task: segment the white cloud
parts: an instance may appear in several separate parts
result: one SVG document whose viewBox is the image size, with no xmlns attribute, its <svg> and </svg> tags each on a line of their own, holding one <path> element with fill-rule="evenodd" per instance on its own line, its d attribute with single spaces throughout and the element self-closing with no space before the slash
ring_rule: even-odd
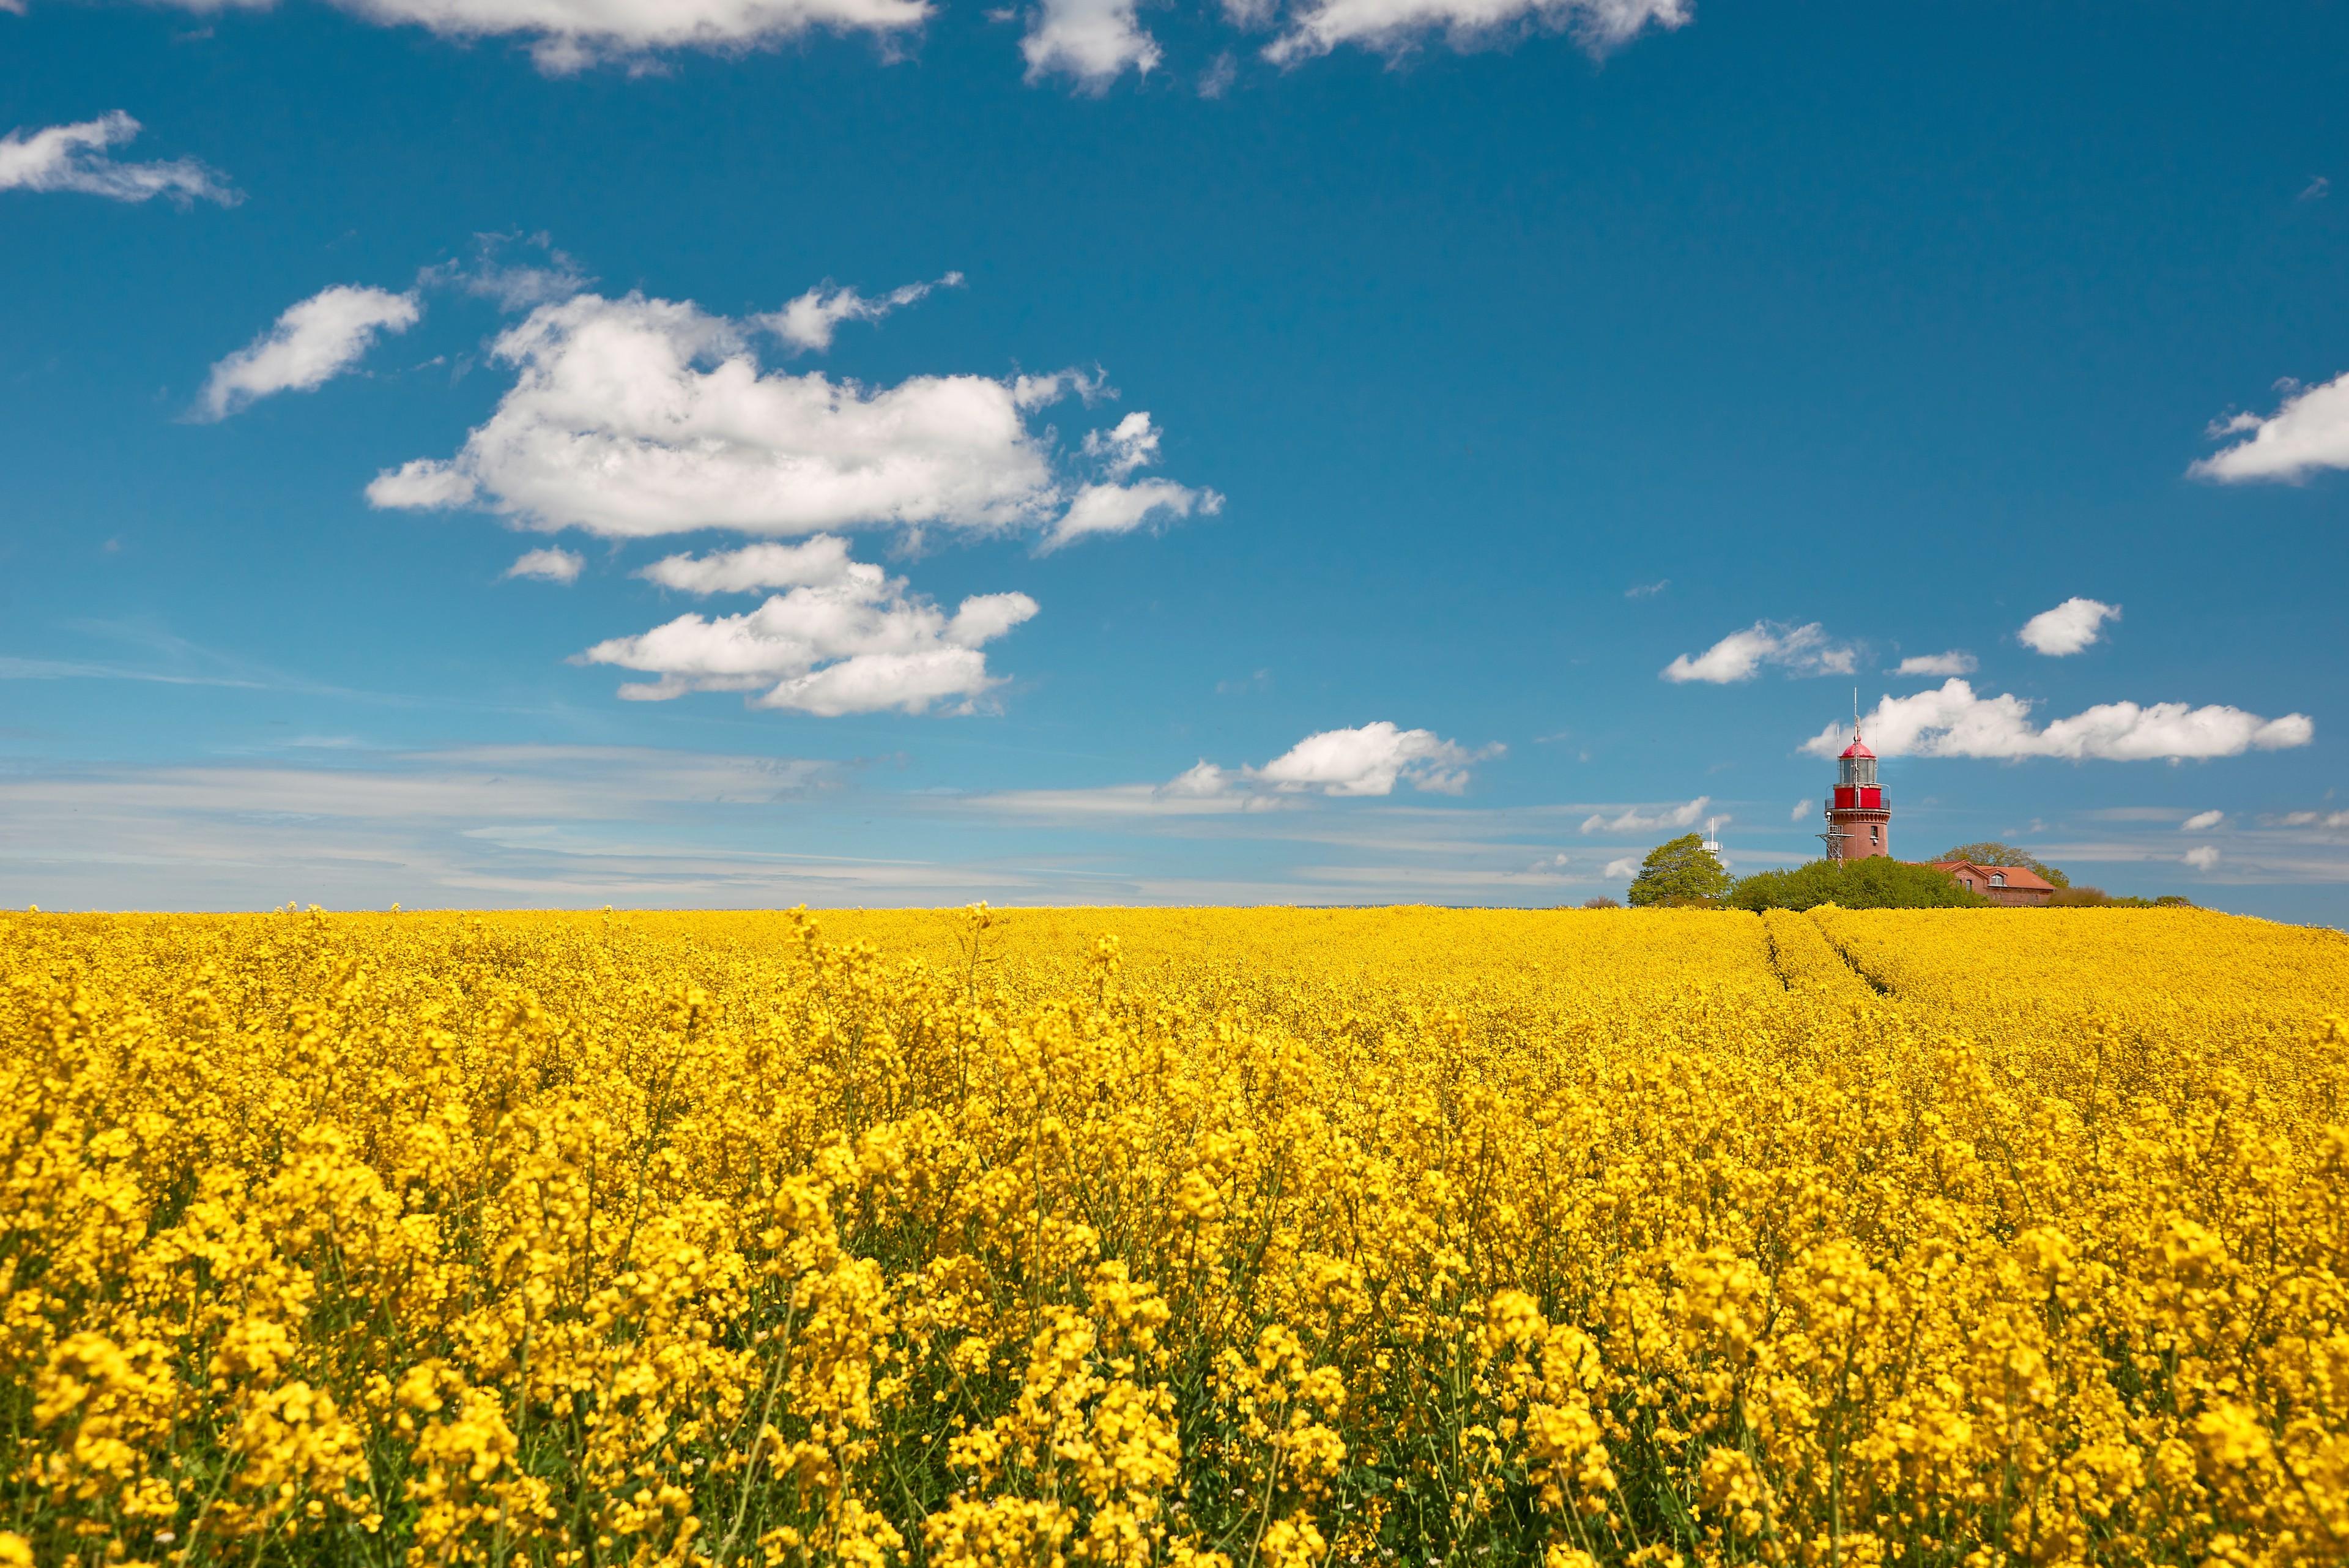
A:
<svg viewBox="0 0 2349 1568">
<path fill-rule="evenodd" d="M 2028 649 L 2050 657 L 2075 655 L 2100 640 L 2105 621 L 2121 618 L 2121 607 L 2077 596 L 2032 618 L 2018 632 L 2018 638 Z"/>
<path fill-rule="evenodd" d="M 2306 745 L 2313 737 L 2313 721 L 2298 712 L 2270 720 L 2232 707 L 2168 702 L 2144 706 L 2129 701 L 2102 704 L 2036 729 L 2029 721 L 2030 701 L 2008 694 L 1980 698 L 1964 680 L 1951 679 L 1941 687 L 1902 698 L 1886 696 L 1862 725 L 1869 744 L 1878 754 L 2014 759 L 2028 757 L 2115 760 L 2199 760 Z M 1831 757 L 1847 745 L 1850 729 L 1832 724 L 1802 747 L 1809 754 Z"/>
<path fill-rule="evenodd" d="M 1223 768 L 1202 758 L 1192 767 L 1160 787 L 1159 794 L 1176 798 L 1207 798 L 1226 794 L 1233 788 L 1235 781 Z"/>
<path fill-rule="evenodd" d="M 1895 676 L 1912 677 L 1940 677 L 1969 675 L 1979 667 L 1975 657 L 1961 649 L 1936 654 L 1910 656 L 1903 659 L 1892 672 Z"/>
<path fill-rule="evenodd" d="M 879 568 L 852 562 L 847 543 L 835 535 L 821 535 L 799 544 L 759 543 L 736 550 L 698 556 L 674 554 L 642 569 L 637 575 L 666 587 L 704 596 L 842 583 L 857 572 L 879 574 Z"/>
<path fill-rule="evenodd" d="M 1506 753 L 1498 743 L 1473 751 L 1423 729 L 1402 730 L 1390 722 L 1381 721 L 1359 727 L 1321 732 L 1309 735 L 1263 766 L 1227 770 L 1204 759 L 1152 793 L 1159 798 L 1181 801 L 1237 796 L 1266 789 L 1278 794 L 1314 794 L 1340 797 L 1386 796 L 1402 781 L 1423 792 L 1459 794 L 1466 788 L 1474 764 Z"/>
<path fill-rule="evenodd" d="M 578 655 L 577 662 L 609 664 L 657 676 L 657 681 L 621 686 L 622 698 L 657 701 L 699 691 L 760 691 L 753 705 L 828 716 L 888 711 L 920 713 L 943 701 L 959 698 L 954 711 L 968 711 L 1002 679 L 988 674 L 981 647 L 1037 614 L 1037 604 L 1023 593 L 993 594 L 965 598 L 952 618 L 874 566 L 852 562 L 837 580 L 796 587 L 744 614 L 710 618 L 689 613 L 637 636 L 606 639 Z"/>
<path fill-rule="evenodd" d="M 1101 461 L 1110 480 L 1123 480 L 1137 469 L 1157 462 L 1162 434 L 1146 410 L 1125 415 L 1112 430 L 1089 431 L 1081 449 L 1086 456 Z"/>
<path fill-rule="evenodd" d="M 254 341 L 213 365 L 194 412 L 201 419 L 218 421 L 259 399 L 280 391 L 311 389 L 356 365 L 381 333 L 402 333 L 420 317 L 417 296 L 357 286 L 336 286 L 301 301 L 285 310 L 272 327 Z"/>
<path fill-rule="evenodd" d="M 1635 877 L 1641 867 L 1639 859 L 1630 857 L 1624 857 L 1609 862 L 1603 869 L 1602 876 L 1607 880 L 1626 879 Z"/>
<path fill-rule="evenodd" d="M 771 46 L 812 30 L 862 32 L 885 36 L 917 26 L 932 14 L 926 0 L 330 0 L 339 8 L 381 25 L 416 24 L 442 37 L 466 39 L 503 35 L 533 38 L 532 56 L 543 72 L 564 75 L 601 62 L 638 60 L 666 49 L 729 52 Z M 171 0 L 188 10 L 212 11 L 233 4 L 265 9 L 274 0 Z"/>
<path fill-rule="evenodd" d="M 1027 65 L 1026 78 L 1030 84 L 1054 74 L 1069 77 L 1080 88 L 1094 93 L 1103 92 L 1128 68 L 1144 76 L 1160 63 L 1163 53 L 1154 39 L 1137 22 L 1137 0 L 1041 0 L 1030 14 L 1020 48 Z"/>
<path fill-rule="evenodd" d="M 965 279 L 959 271 L 947 273 L 936 281 L 905 285 L 877 298 L 867 298 L 853 289 L 819 286 L 792 299 L 780 311 L 754 318 L 757 323 L 797 349 L 822 352 L 830 348 L 838 325 L 844 320 L 876 321 L 898 308 L 916 303 L 936 288 L 959 286 Z"/>
<path fill-rule="evenodd" d="M 1596 55 L 1628 42 L 1647 28 L 1676 29 L 1692 19 L 1693 0 L 1306 0 L 1291 11 L 1287 29 L 1264 51 L 1267 58 L 1283 64 L 1324 54 L 1349 43 L 1392 52 L 1415 44 L 1430 34 L 1442 32 L 1455 47 L 1465 47 L 1518 28 L 1569 29 Z M 1256 15 L 1260 9 L 1251 5 L 1241 9 Z"/>
<path fill-rule="evenodd" d="M 2290 827 L 2315 827 L 2327 830 L 2349 828 L 2349 811 L 2323 812 L 2305 810 L 2289 813 L 2276 817 L 2261 819 L 2271 825 Z"/>
<path fill-rule="evenodd" d="M 1729 635 L 1695 658 L 1681 654 L 1661 673 L 1661 679 L 1677 683 L 1694 681 L 1723 684 L 1751 680 L 1765 664 L 1782 667 L 1794 675 L 1850 674 L 1856 667 L 1857 652 L 1852 647 L 1832 644 L 1818 623 L 1792 626 L 1759 620 L 1753 627 Z"/>
<path fill-rule="evenodd" d="M 1792 810 L 1789 820 L 1798 824 L 1820 809 L 1817 804 L 1811 800 L 1806 799 L 1796 802 Z"/>
<path fill-rule="evenodd" d="M 113 161 L 108 150 L 137 138 L 140 124 L 126 112 L 116 110 L 93 120 L 29 130 L 20 127 L 0 137 L 0 191 L 78 192 L 133 202 L 163 196 L 184 207 L 198 198 L 232 205 L 241 198 L 218 172 L 194 160 L 135 163 Z"/>
<path fill-rule="evenodd" d="M 1623 597 L 1634 600 L 1655 596 L 1665 591 L 1670 586 L 1670 578 L 1661 578 L 1650 583 L 1637 584 L 1626 589 Z"/>
<path fill-rule="evenodd" d="M 1642 833 L 1690 827 L 1699 823 L 1711 798 L 1702 796 L 1677 805 L 1651 810 L 1631 805 L 1612 817 L 1596 812 L 1584 820 L 1579 828 L 1584 835 L 1604 832 L 1613 834 Z"/>
<path fill-rule="evenodd" d="M 366 494 L 371 504 L 379 508 L 444 509 L 471 504 L 479 497 L 476 485 L 469 476 L 453 465 L 419 458 L 380 474 L 366 487 Z"/>
<path fill-rule="evenodd" d="M 2196 869 L 2206 872 L 2212 870 L 2221 858 L 2220 848 L 2206 845 L 2189 849 L 2182 857 L 2183 863 Z"/>
<path fill-rule="evenodd" d="M 976 375 L 920 375 L 882 389 L 823 376 L 761 372 L 741 326 L 686 303 L 586 294 L 539 307 L 495 340 L 492 354 L 516 369 L 516 382 L 451 460 L 419 459 L 378 476 L 367 493 L 378 507 L 481 506 L 534 528 L 578 527 L 609 537 L 644 537 L 715 527 L 755 535 L 792 535 L 858 526 L 942 527 L 992 534 L 1059 521 L 1071 493 L 1048 436 L 1029 428 L 1030 414 L 1071 391 L 1094 397 L 1100 382 L 1074 372 L 999 380 Z M 1212 493 L 1143 486 L 1087 499 L 1099 484 L 1076 491 L 1076 521 L 1055 537 L 1135 526 L 1150 514 L 1211 507 Z"/>
<path fill-rule="evenodd" d="M 539 548 L 524 553 L 506 571 L 504 577 L 535 579 L 567 585 L 575 581 L 584 567 L 584 558 L 576 553 L 558 548 Z"/>
<path fill-rule="evenodd" d="M 1089 431 L 1081 446 L 1081 454 L 1094 462 L 1105 479 L 1081 487 L 1045 540 L 1043 549 L 1051 550 L 1090 535 L 1113 535 L 1132 532 L 1154 519 L 1218 514 L 1224 496 L 1210 489 L 1194 489 L 1162 478 L 1126 483 L 1135 471 L 1158 461 L 1162 434 L 1146 410 L 1127 414 L 1112 430 Z"/>
<path fill-rule="evenodd" d="M 426 269 L 419 278 L 421 284 L 454 286 L 473 296 L 494 301 L 502 312 L 521 312 L 580 293 L 594 282 L 576 260 L 553 244 L 550 236 L 543 233 L 526 237 L 496 234 L 476 235 L 476 255 L 471 264 L 453 261 Z M 539 261 L 503 261 L 506 245 L 517 242 L 542 254 Z"/>
<path fill-rule="evenodd" d="M 2294 389 L 2273 415 L 2263 418 L 2244 414 L 2214 424 L 2209 432 L 2213 438 L 2249 433 L 2249 437 L 2190 465 L 2190 475 L 2222 483 L 2269 481 L 2298 482 L 2317 470 L 2349 468 L 2349 372 L 2314 388 Z"/>
<path fill-rule="evenodd" d="M 1382 721 L 1355 728 L 1321 732 L 1309 736 L 1252 774 L 1283 792 L 1316 791 L 1331 796 L 1387 795 L 1401 777 L 1421 790 L 1458 794 L 1469 781 L 1469 764 L 1501 752 L 1497 744 L 1474 753 L 1425 729 L 1402 730 L 1391 722 Z"/>
<path fill-rule="evenodd" d="M 2217 826 L 2224 820 L 2225 814 L 2220 810 L 2213 809 L 2201 812 L 2188 817 L 2179 826 L 2180 831 L 2190 832 L 2203 832 Z"/>
<path fill-rule="evenodd" d="M 1099 483 L 1082 487 L 1048 535 L 1045 547 L 1052 550 L 1086 535 L 1130 533 L 1155 517 L 1188 517 L 1195 512 L 1212 515 L 1220 511 L 1224 499 L 1216 491 L 1194 489 L 1163 479 L 1148 479 L 1130 484 Z"/>
</svg>

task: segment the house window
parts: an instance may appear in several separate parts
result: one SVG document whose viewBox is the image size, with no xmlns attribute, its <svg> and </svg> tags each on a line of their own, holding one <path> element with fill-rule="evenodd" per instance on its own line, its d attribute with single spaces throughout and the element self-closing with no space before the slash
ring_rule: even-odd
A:
<svg viewBox="0 0 2349 1568">
<path fill-rule="evenodd" d="M 2005 886 L 2005 879 L 2002 872 L 1994 872 L 1991 878 L 1991 885 L 1995 888 Z"/>
<path fill-rule="evenodd" d="M 1880 826 L 1871 825 L 1871 842 L 1880 842 Z"/>
</svg>

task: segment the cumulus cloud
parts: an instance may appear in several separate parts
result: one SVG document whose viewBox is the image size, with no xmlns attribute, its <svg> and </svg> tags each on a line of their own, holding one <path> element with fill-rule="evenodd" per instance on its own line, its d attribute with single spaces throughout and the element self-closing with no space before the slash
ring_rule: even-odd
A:
<svg viewBox="0 0 2349 1568">
<path fill-rule="evenodd" d="M 780 311 L 756 317 L 756 322 L 796 349 L 817 352 L 830 349 L 838 325 L 844 321 L 877 321 L 898 308 L 916 303 L 937 288 L 960 286 L 964 275 L 955 270 L 936 280 L 905 285 L 877 297 L 865 297 L 853 288 L 819 286 L 792 299 Z"/>
<path fill-rule="evenodd" d="M 78 192 L 137 203 L 160 195 L 183 207 L 199 199 L 233 205 L 240 197 L 217 171 L 192 159 L 150 162 L 118 162 L 109 151 L 138 137 L 140 122 L 119 109 L 93 120 L 35 129 L 17 128 L 0 137 L 0 191 Z"/>
<path fill-rule="evenodd" d="M 1900 698 L 1886 695 L 1861 727 L 1878 754 L 2011 759 L 2043 756 L 2073 760 L 2199 760 L 2306 745 L 2313 737 L 2313 721 L 2298 712 L 2270 720 L 2230 706 L 2121 702 L 2102 704 L 2037 728 L 2029 720 L 2031 702 L 2010 694 L 1979 697 L 1966 680 L 1953 678 L 1940 688 Z M 1849 743 L 1850 729 L 1832 724 L 1802 747 L 1811 754 L 1831 758 Z"/>
<path fill-rule="evenodd" d="M 1267 58 L 1283 64 L 1326 54 L 1341 46 L 1357 45 L 1392 53 L 1440 33 L 1455 47 L 1467 47 L 1521 29 L 1570 30 L 1594 56 L 1626 44 L 1648 28 L 1676 29 L 1693 18 L 1693 0 L 1306 0 L 1291 9 L 1285 30 L 1264 52 Z M 1259 15 L 1270 7 L 1244 3 L 1237 6 L 1226 5 L 1245 16 Z"/>
<path fill-rule="evenodd" d="M 2246 414 L 2215 423 L 2209 433 L 2215 439 L 2236 435 L 2245 438 L 2189 466 L 2192 476 L 2221 483 L 2275 481 L 2296 483 L 2319 470 L 2349 468 L 2349 372 L 2313 388 L 2294 389 L 2272 415 L 2261 417 Z"/>
<path fill-rule="evenodd" d="M 2189 816 L 2180 823 L 2180 831 L 2190 832 L 2207 831 L 2219 826 L 2224 819 L 2225 814 L 2220 810 L 2213 809 L 2201 812 Z"/>
<path fill-rule="evenodd" d="M 1220 511 L 1224 499 L 1216 491 L 1195 489 L 1164 479 L 1150 479 L 1130 484 L 1099 483 L 1081 487 L 1049 534 L 1044 547 L 1054 550 L 1085 535 L 1130 533 L 1155 518 L 1183 518 L 1196 513 L 1213 514 Z"/>
<path fill-rule="evenodd" d="M 1613 834 L 1641 833 L 1690 827 L 1700 821 L 1711 798 L 1703 795 L 1677 805 L 1651 808 L 1633 805 L 1611 817 L 1603 813 L 1593 813 L 1580 825 L 1580 833 L 1587 835 L 1604 832 Z M 1726 816 L 1718 819 L 1721 823 L 1730 820 Z"/>
<path fill-rule="evenodd" d="M 623 685 L 618 694 L 629 700 L 659 701 L 703 691 L 759 691 L 752 705 L 827 716 L 890 711 L 919 714 L 944 701 L 966 713 L 1003 680 L 988 673 L 982 647 L 1037 614 L 1037 602 L 1021 593 L 968 597 L 951 617 L 874 566 L 851 562 L 840 578 L 792 587 L 743 614 L 712 618 L 689 613 L 642 634 L 604 640 L 577 656 L 577 662 L 612 665 L 656 676 L 655 681 Z"/>
<path fill-rule="evenodd" d="M 419 24 L 439 36 L 460 39 L 510 36 L 531 38 L 533 60 L 547 74 L 565 74 L 608 61 L 638 61 L 661 52 L 688 49 L 726 53 L 772 46 L 813 30 L 888 36 L 917 26 L 932 14 L 928 0 L 330 0 L 338 8 L 381 25 Z M 273 0 L 171 0 L 187 9 L 211 12 L 228 3 L 265 8 Z"/>
<path fill-rule="evenodd" d="M 1426 729 L 1405 730 L 1381 720 L 1363 726 L 1315 732 L 1262 766 L 1228 770 L 1204 760 L 1156 790 L 1158 794 L 1170 798 L 1196 799 L 1262 790 L 1282 794 L 1314 794 L 1338 797 L 1386 796 L 1402 781 L 1423 792 L 1459 794 L 1470 781 L 1472 765 L 1506 753 L 1499 743 L 1471 751 Z"/>
<path fill-rule="evenodd" d="M 1640 862 L 1635 857 L 1626 857 L 1609 861 L 1602 872 L 1603 878 L 1610 880 L 1633 878 L 1640 869 Z"/>
<path fill-rule="evenodd" d="M 1910 656 L 1903 659 L 1892 672 L 1897 677 L 1934 677 L 1961 676 L 1973 673 L 1979 665 L 1973 655 L 1961 650 L 1952 650 L 1943 653 Z"/>
<path fill-rule="evenodd" d="M 1661 672 L 1663 680 L 1674 682 L 1733 683 L 1753 679 L 1765 664 L 1784 669 L 1791 675 L 1851 674 L 1857 666 L 1857 649 L 1832 642 L 1817 622 L 1795 626 L 1759 620 L 1750 628 L 1728 635 L 1699 656 L 1680 655 Z"/>
<path fill-rule="evenodd" d="M 1799 823 L 1818 810 L 1818 805 L 1812 800 L 1806 799 L 1796 802 L 1790 815 L 1790 821 Z"/>
<path fill-rule="evenodd" d="M 539 548 L 524 553 L 506 571 L 504 577 L 542 580 L 567 585 L 575 581 L 584 567 L 584 558 L 576 553 L 558 548 Z"/>
<path fill-rule="evenodd" d="M 2206 872 L 2212 870 L 2218 864 L 2221 857 L 2219 847 L 2205 845 L 2197 846 L 2187 851 L 2182 857 L 2183 863 L 2193 868 Z"/>
<path fill-rule="evenodd" d="M 886 388 L 761 369 L 742 326 L 685 303 L 585 294 L 541 306 L 495 339 L 493 357 L 515 369 L 515 383 L 451 459 L 418 459 L 378 476 L 367 492 L 377 506 L 429 508 L 477 504 L 534 529 L 577 527 L 608 537 L 645 537 L 715 527 L 754 535 L 793 535 L 862 526 L 943 527 L 982 535 L 1044 525 L 1061 538 L 1136 526 L 1151 514 L 1209 508 L 1212 493 L 1116 485 L 1133 494 L 1093 494 L 1060 463 L 1050 435 L 1030 428 L 1032 414 L 1067 394 L 1099 395 L 1099 381 L 1073 372 L 998 379 L 974 375 L 920 375 Z"/>
<path fill-rule="evenodd" d="M 2075 655 L 2100 640 L 2105 622 L 2121 618 L 2121 607 L 2077 596 L 2032 618 L 2018 632 L 2018 638 L 2028 649 L 2050 657 Z"/>
<path fill-rule="evenodd" d="M 216 421 L 257 400 L 280 391 L 312 389 L 356 365 L 380 334 L 403 332 L 420 317 L 417 296 L 363 286 L 336 285 L 294 305 L 254 341 L 214 364 L 196 404 L 195 417 Z"/>
<path fill-rule="evenodd" d="M 1144 76 L 1160 63 L 1163 53 L 1153 36 L 1137 23 L 1137 0 L 1041 0 L 1030 13 L 1020 47 L 1030 84 L 1052 75 L 1065 76 L 1081 89 L 1095 93 L 1104 92 L 1127 69 Z"/>
<path fill-rule="evenodd" d="M 1109 480 L 1125 480 L 1133 471 L 1157 462 L 1162 435 L 1147 411 L 1138 411 L 1126 415 L 1112 430 L 1089 431 L 1081 448 L 1085 455 L 1100 462 Z"/>
<path fill-rule="evenodd" d="M 1158 461 L 1162 434 L 1147 411 L 1128 413 L 1111 430 L 1089 431 L 1081 447 L 1081 455 L 1092 461 L 1102 478 L 1078 490 L 1065 512 L 1052 526 L 1042 546 L 1049 552 L 1086 535 L 1128 534 L 1152 522 L 1219 513 L 1224 498 L 1212 489 L 1195 489 L 1160 478 L 1127 483 L 1135 471 Z"/>
<path fill-rule="evenodd" d="M 680 554 L 665 557 L 642 569 L 637 576 L 666 587 L 703 596 L 838 584 L 846 581 L 854 571 L 877 571 L 851 561 L 847 542 L 834 535 L 819 535 L 799 544 L 759 543 L 736 550 L 698 556 Z"/>
<path fill-rule="evenodd" d="M 1333 730 L 1311 734 L 1255 773 L 1255 776 L 1285 792 L 1312 791 L 1330 795 L 1384 795 L 1390 794 L 1400 777 L 1423 791 L 1458 794 L 1466 787 L 1471 763 L 1501 753 L 1497 745 L 1472 752 L 1425 729 L 1402 730 L 1390 722 L 1381 721 L 1356 728 Z"/>
</svg>

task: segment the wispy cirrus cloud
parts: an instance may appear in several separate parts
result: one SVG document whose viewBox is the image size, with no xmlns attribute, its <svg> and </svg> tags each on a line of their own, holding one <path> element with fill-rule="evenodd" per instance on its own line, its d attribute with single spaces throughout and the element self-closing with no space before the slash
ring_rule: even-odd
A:
<svg viewBox="0 0 2349 1568">
<path fill-rule="evenodd" d="M 184 208 L 199 199 L 231 206 L 242 198 L 218 171 L 194 159 L 146 162 L 117 161 L 112 151 L 139 137 L 141 124 L 125 111 L 115 110 L 92 120 L 39 128 L 18 128 L 0 136 L 0 191 L 74 192 L 136 203 L 160 196 Z"/>
<path fill-rule="evenodd" d="M 1684 803 L 1660 806 L 1636 805 L 1621 809 L 1611 816 L 1603 812 L 1591 813 L 1581 824 L 1579 831 L 1586 836 L 1596 834 L 1635 834 L 1692 827 L 1702 819 L 1712 797 L 1701 795 Z"/>
<path fill-rule="evenodd" d="M 1693 19 L 1692 0 L 1306 0 L 1288 8 L 1279 35 L 1264 51 L 1266 58 L 1286 66 L 1351 45 L 1392 53 L 1440 36 L 1456 48 L 1470 48 L 1529 30 L 1568 31 L 1593 54 L 1606 54 L 1649 30 L 1675 30 Z M 1226 0 L 1226 11 L 1262 16 L 1272 8 L 1255 0 Z"/>
<path fill-rule="evenodd" d="M 952 270 L 935 281 L 905 285 L 878 296 L 868 297 L 851 287 L 837 287 L 828 283 L 811 289 L 786 304 L 781 310 L 755 318 L 761 325 L 797 350 L 821 352 L 830 349 L 838 326 L 846 321 L 878 321 L 895 310 L 918 302 L 938 288 L 959 287 L 965 280 L 961 272 Z"/>
<path fill-rule="evenodd" d="M 732 53 L 777 46 L 814 31 L 865 35 L 885 40 L 916 28 L 934 13 L 927 0 L 329 0 L 338 8 L 378 26 L 419 25 L 439 36 L 460 41 L 502 36 L 528 39 L 533 61 L 547 75 L 565 75 L 601 64 L 641 65 L 678 52 Z M 263 9 L 274 0 L 165 0 L 189 10 L 214 12 L 225 3 Z"/>
</svg>

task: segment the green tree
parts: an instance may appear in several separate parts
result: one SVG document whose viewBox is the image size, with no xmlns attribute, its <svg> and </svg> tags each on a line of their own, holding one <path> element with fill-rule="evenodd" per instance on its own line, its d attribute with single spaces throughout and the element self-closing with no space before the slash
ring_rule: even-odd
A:
<svg viewBox="0 0 2349 1568">
<path fill-rule="evenodd" d="M 1692 832 L 1658 846 L 1646 856 L 1626 895 L 1631 907 L 1716 903 L 1731 888 L 1733 880 L 1714 855 L 1704 848 L 1702 836 Z"/>
<path fill-rule="evenodd" d="M 2029 869 L 2059 889 L 2070 887 L 2068 877 L 2062 871 L 2045 864 L 2023 850 L 1998 841 L 1983 841 L 1956 846 L 1933 858 L 1940 862 L 1967 860 L 1984 867 L 2010 867 Z"/>
<path fill-rule="evenodd" d="M 1758 911 L 1774 908 L 1801 910 L 1829 903 L 1847 909 L 1960 908 L 1986 906 L 1990 901 L 1960 887 L 1952 877 L 1930 867 L 1875 857 L 1851 861 L 1819 859 L 1791 868 L 1754 873 L 1738 881 L 1727 898 L 1730 907 Z"/>
</svg>

